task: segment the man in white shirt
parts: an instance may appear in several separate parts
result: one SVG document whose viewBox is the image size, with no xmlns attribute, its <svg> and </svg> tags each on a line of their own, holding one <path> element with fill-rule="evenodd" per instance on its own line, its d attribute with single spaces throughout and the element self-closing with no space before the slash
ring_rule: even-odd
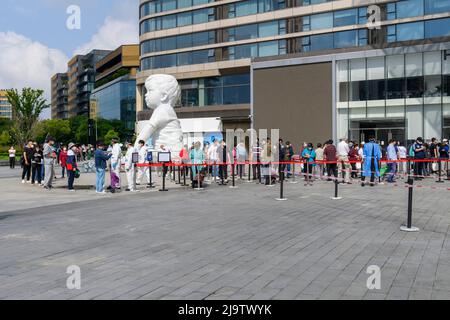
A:
<svg viewBox="0 0 450 320">
<path fill-rule="evenodd" d="M 216 178 L 218 174 L 218 166 L 216 165 L 219 159 L 218 150 L 218 141 L 216 140 L 214 140 L 213 144 L 209 147 L 207 157 L 209 160 L 209 162 L 212 166 L 212 177 Z"/>
<path fill-rule="evenodd" d="M 350 179 L 349 181 L 350 175 L 350 165 L 348 157 L 348 154 L 350 150 L 349 146 L 347 142 L 347 139 L 341 139 L 337 146 L 338 164 L 338 168 L 339 176 L 342 176 L 343 180 L 342 183 L 344 183 L 351 184 Z M 344 166 L 344 172 L 342 169 Z"/>
<path fill-rule="evenodd" d="M 111 174 L 110 172 L 111 180 L 111 192 L 114 193 L 116 189 L 120 189 L 121 185 L 120 180 L 121 155 L 121 144 L 118 143 L 118 139 L 114 138 L 116 139 L 112 139 L 112 147 L 111 154 L 112 152 L 111 163 Z"/>
<path fill-rule="evenodd" d="M 402 175 L 399 177 L 403 178 L 403 174 L 404 174 L 406 170 L 405 170 L 407 165 L 405 161 L 407 158 L 407 150 L 405 146 L 399 141 L 398 142 L 398 156 L 399 160 L 404 160 L 398 163 L 398 172 Z"/>
</svg>

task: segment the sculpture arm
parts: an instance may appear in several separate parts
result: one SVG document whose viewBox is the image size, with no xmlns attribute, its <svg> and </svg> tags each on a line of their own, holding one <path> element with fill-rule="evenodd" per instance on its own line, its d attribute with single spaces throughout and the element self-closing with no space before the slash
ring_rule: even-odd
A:
<svg viewBox="0 0 450 320">
<path fill-rule="evenodd" d="M 147 142 L 148 140 L 153 134 L 156 130 L 156 127 L 150 122 L 146 124 L 145 125 L 143 129 L 142 129 L 137 138 L 135 144 L 135 148 L 138 148 L 139 146 L 139 141 L 143 140 L 143 141 Z"/>
</svg>

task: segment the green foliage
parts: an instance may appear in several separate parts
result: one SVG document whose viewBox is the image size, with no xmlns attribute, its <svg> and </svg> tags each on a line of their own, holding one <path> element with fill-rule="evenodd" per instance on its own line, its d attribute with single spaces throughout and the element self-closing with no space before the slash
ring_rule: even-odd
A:
<svg viewBox="0 0 450 320">
<path fill-rule="evenodd" d="M 53 119 L 49 120 L 45 120 L 38 123 L 35 128 L 34 133 L 34 137 L 37 142 L 43 143 L 48 135 L 52 136 L 56 141 L 61 142 L 65 144 L 69 143 L 71 138 L 71 133 L 72 133 L 69 120 Z"/>
<path fill-rule="evenodd" d="M 105 136 L 104 137 L 104 142 L 107 144 L 111 144 L 111 140 L 114 138 L 120 137 L 119 136 L 119 135 L 116 131 L 112 130 L 109 130 Z"/>
<path fill-rule="evenodd" d="M 7 146 L 11 144 L 11 137 L 8 131 L 4 131 L 0 133 L 0 145 L 3 146 Z"/>
<path fill-rule="evenodd" d="M 21 95 L 17 89 L 7 90 L 6 97 L 11 105 L 14 116 L 14 121 L 10 131 L 14 141 L 18 142 L 20 145 L 24 145 L 27 141 L 32 138 L 34 128 L 39 121 L 39 117 L 43 110 L 49 107 L 46 100 L 43 97 L 44 91 L 30 88 L 23 88 Z"/>
</svg>

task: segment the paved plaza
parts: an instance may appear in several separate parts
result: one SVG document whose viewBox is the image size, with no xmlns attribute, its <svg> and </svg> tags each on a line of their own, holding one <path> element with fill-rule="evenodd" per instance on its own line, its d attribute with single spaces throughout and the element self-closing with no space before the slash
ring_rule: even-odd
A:
<svg viewBox="0 0 450 320">
<path fill-rule="evenodd" d="M 450 183 L 436 184 L 432 178 L 421 183 L 423 187 L 414 189 L 413 224 L 421 229 L 418 233 L 408 233 L 398 230 L 407 218 L 407 190 L 401 181 L 395 186 L 382 185 L 362 188 L 357 184 L 341 186 L 339 191 L 343 200 L 331 200 L 335 187 L 329 182 L 316 182 L 307 188 L 303 183 L 285 183 L 286 201 L 277 201 L 279 186 L 269 187 L 237 180 L 237 190 L 212 184 L 200 192 L 168 183 L 169 192 L 141 189 L 140 193 L 99 196 L 87 188 L 95 176 L 85 174 L 75 183 L 82 186 L 73 194 L 61 188 L 64 182 L 57 180 L 55 191 L 46 192 L 38 187 L 20 183 L 18 170 L 12 172 L 0 167 L 0 299 L 450 299 L 450 191 L 446 190 Z M 81 268 L 81 290 L 69 290 L 66 285 L 67 267 L 75 264 Z M 366 283 L 369 276 L 366 272 L 369 265 L 379 266 L 381 271 L 381 289 L 368 290 Z"/>
</svg>

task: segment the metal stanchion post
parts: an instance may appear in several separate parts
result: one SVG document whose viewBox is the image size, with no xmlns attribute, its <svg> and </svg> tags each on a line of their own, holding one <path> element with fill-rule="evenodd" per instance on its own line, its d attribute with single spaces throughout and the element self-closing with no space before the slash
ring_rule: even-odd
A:
<svg viewBox="0 0 450 320">
<path fill-rule="evenodd" d="M 407 221 L 407 225 L 402 225 L 400 228 L 401 231 L 411 232 L 415 232 L 419 231 L 419 228 L 415 227 L 412 226 L 412 214 L 413 194 L 413 181 L 412 177 L 409 177 L 408 180 L 408 210 Z"/>
<path fill-rule="evenodd" d="M 284 197 L 284 172 L 280 172 L 280 197 L 275 199 L 275 200 L 280 201 L 285 201 L 288 199 Z"/>
<path fill-rule="evenodd" d="M 232 186 L 229 187 L 231 188 L 238 188 L 235 184 L 235 168 L 236 164 L 234 161 L 231 165 L 232 182 Z"/>
<path fill-rule="evenodd" d="M 441 162 L 439 158 L 438 165 L 438 181 L 435 182 L 440 183 L 444 183 L 444 181 L 442 181 L 441 170 L 442 172 L 442 160 Z"/>
<path fill-rule="evenodd" d="M 178 182 L 176 184 L 180 185 L 181 183 L 181 174 L 180 170 L 181 166 L 181 162 L 177 167 L 178 175 Z"/>
<path fill-rule="evenodd" d="M 334 184 L 335 184 L 335 188 L 334 197 L 333 197 L 330 199 L 337 200 L 341 200 L 342 198 L 343 197 L 339 197 L 338 192 L 338 183 L 339 185 L 338 179 L 339 178 L 335 177 Z"/>
<path fill-rule="evenodd" d="M 149 170 L 149 182 L 147 188 L 151 189 L 156 187 L 153 185 L 152 178 L 152 167 L 150 163 L 148 168 Z"/>
<path fill-rule="evenodd" d="M 185 186 L 183 187 L 187 186 L 186 181 L 186 176 L 187 166 L 184 165 L 183 168 L 183 182 L 182 186 Z"/>
<path fill-rule="evenodd" d="M 248 173 L 248 178 L 247 182 L 251 183 L 252 182 L 251 179 L 251 167 L 252 169 L 251 164 L 249 160 Z"/>
<path fill-rule="evenodd" d="M 165 171 L 166 167 L 165 163 L 162 163 L 162 172 L 163 170 L 162 179 L 162 189 L 159 189 L 159 191 L 166 192 L 164 191 L 168 191 L 165 187 L 166 171 L 166 169 Z"/>
</svg>

